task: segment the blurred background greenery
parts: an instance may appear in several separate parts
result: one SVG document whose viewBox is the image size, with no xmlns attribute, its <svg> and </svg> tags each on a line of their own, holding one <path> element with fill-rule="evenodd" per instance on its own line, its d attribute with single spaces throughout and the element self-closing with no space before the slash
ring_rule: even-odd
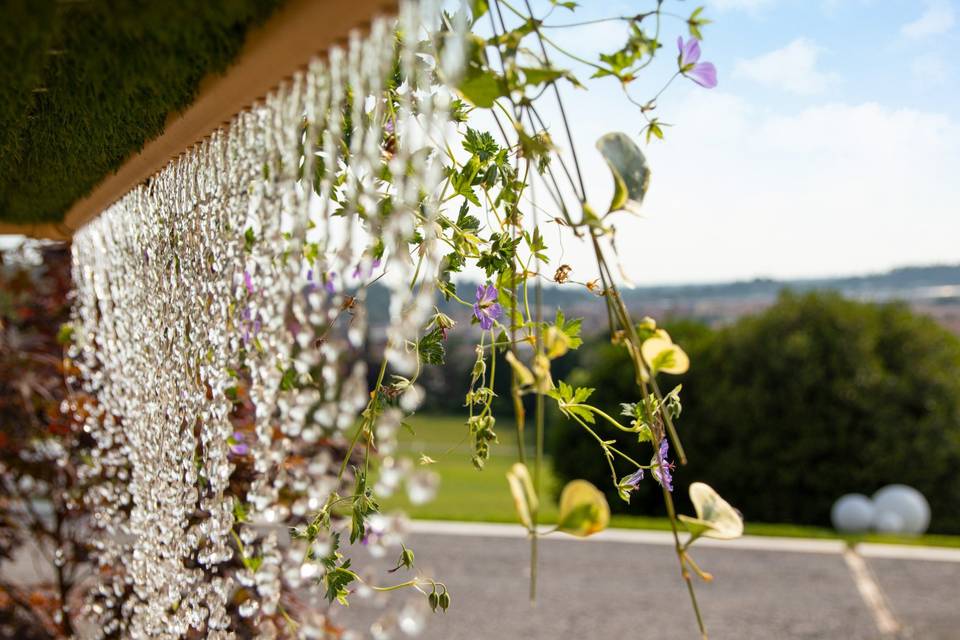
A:
<svg viewBox="0 0 960 640">
<path fill-rule="evenodd" d="M 686 486 L 695 479 L 708 482 L 742 510 L 749 529 L 761 533 L 759 523 L 778 523 L 803 536 L 828 534 L 830 507 L 839 496 L 849 492 L 871 493 L 889 483 L 904 483 L 919 489 L 932 504 L 931 533 L 960 534 L 960 338 L 939 323 L 899 302 L 873 303 L 851 301 L 834 292 L 782 293 L 769 308 L 715 328 L 700 320 L 678 318 L 663 325 L 691 356 L 692 368 L 684 376 L 663 376 L 664 391 L 683 383 L 684 408 L 678 425 L 690 463 L 676 472 L 676 497 L 686 510 Z M 517 433 L 512 423 L 498 423 L 499 440 L 483 473 L 472 469 L 464 419 L 451 415 L 462 405 L 473 354 L 460 354 L 452 337 L 446 365 L 421 378 L 427 388 L 427 404 L 412 422 L 415 433 L 406 437 L 408 452 L 432 457 L 444 484 L 435 502 L 411 509 L 414 516 L 471 520 L 513 520 L 513 510 L 503 475 L 517 454 Z M 577 425 L 552 412 L 547 422 L 548 454 L 547 490 L 555 493 L 567 479 L 586 478 L 605 491 L 615 513 L 648 522 L 616 518 L 621 526 L 659 526 L 663 508 L 656 484 L 644 482 L 627 505 L 618 498 L 594 439 Z M 603 331 L 595 332 L 580 349 L 557 361 L 553 377 L 596 389 L 593 400 L 611 415 L 619 414 L 618 402 L 634 393 L 626 354 L 611 345 Z M 505 379 L 497 415 L 511 416 Z M 650 457 L 649 444 L 631 446 L 627 453 Z M 548 521 L 555 513 L 549 504 L 543 515 Z M 822 528 L 807 530 L 789 528 L 799 525 Z"/>
</svg>

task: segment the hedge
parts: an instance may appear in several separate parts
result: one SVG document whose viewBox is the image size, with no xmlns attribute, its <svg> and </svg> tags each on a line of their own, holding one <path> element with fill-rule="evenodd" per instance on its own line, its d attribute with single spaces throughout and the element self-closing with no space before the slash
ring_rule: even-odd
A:
<svg viewBox="0 0 960 640">
<path fill-rule="evenodd" d="M 678 498 L 683 501 L 689 481 L 706 480 L 741 510 L 748 521 L 828 525 L 830 506 L 841 494 L 852 492 L 870 493 L 889 483 L 901 482 L 918 488 L 932 504 L 932 531 L 960 534 L 960 339 L 927 317 L 919 316 L 901 304 L 872 305 L 850 301 L 832 294 L 783 295 L 772 309 L 717 331 L 689 324 L 674 329 L 674 337 L 691 354 L 691 372 L 680 378 L 662 378 L 665 385 L 682 382 L 684 405 L 679 427 L 691 463 L 676 473 Z M 610 489 L 608 472 L 591 449 L 591 439 L 573 425 L 554 422 L 551 445 L 557 471 L 563 478 L 584 477 L 606 488 L 612 505 L 642 513 L 662 512 L 661 498 L 649 482 L 627 508 Z M 595 399 L 610 410 L 632 394 L 624 355 L 608 344 L 596 344 L 583 355 L 577 383 L 597 388 Z"/>
</svg>

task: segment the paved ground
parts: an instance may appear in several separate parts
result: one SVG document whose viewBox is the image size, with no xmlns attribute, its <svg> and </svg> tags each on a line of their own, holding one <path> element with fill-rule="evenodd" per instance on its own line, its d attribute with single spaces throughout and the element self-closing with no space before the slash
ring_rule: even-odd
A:
<svg viewBox="0 0 960 640">
<path fill-rule="evenodd" d="M 446 614 L 427 615 L 429 623 L 419 637 L 429 640 L 496 640 L 639 639 L 697 639 L 698 635 L 683 582 L 678 575 L 675 556 L 660 532 L 611 531 L 586 541 L 554 536 L 541 540 L 540 589 L 537 605 L 530 606 L 527 590 L 529 544 L 514 526 L 415 523 L 415 532 L 407 537 L 421 571 L 447 582 L 454 602 Z M 840 543 L 829 541 L 788 541 L 772 538 L 751 538 L 699 548 L 694 555 L 701 567 L 717 576 L 712 584 L 697 583 L 697 593 L 712 639 L 960 640 L 960 551 L 862 545 L 864 574 L 858 582 Z M 338 610 L 337 620 L 364 631 L 409 600 L 422 607 L 425 599 L 410 592 L 354 599 L 350 608 Z M 26 578 L 37 573 L 33 563 L 26 559 L 16 567 L 0 567 L 5 577 Z M 888 610 L 900 631 L 884 634 L 878 626 L 877 605 Z M 393 583 L 401 574 L 374 573 L 369 578 L 379 583 Z M 395 631 L 391 634 L 367 633 L 357 636 L 399 640 L 407 635 Z M 361 554 L 354 566 L 362 570 L 377 564 Z"/>
<path fill-rule="evenodd" d="M 448 583 L 454 602 L 447 614 L 433 616 L 421 637 L 436 640 L 620 638 L 694 639 L 698 636 L 685 589 L 679 578 L 672 549 L 661 544 L 574 540 L 567 538 L 546 539 L 541 542 L 541 589 L 537 605 L 531 608 L 527 598 L 527 542 L 523 539 L 461 535 L 417 534 L 411 537 L 420 567 Z M 808 552 L 714 547 L 700 549 L 694 556 L 702 568 L 717 575 L 714 583 L 696 585 L 711 639 L 848 639 L 909 638 L 928 640 L 955 640 L 960 638 L 960 563 L 867 558 L 867 563 L 902 630 L 895 634 L 882 634 L 841 553 Z M 366 627 L 386 610 L 359 603 L 342 619 Z"/>
<path fill-rule="evenodd" d="M 888 598 L 892 612 L 912 633 L 912 637 L 918 640 L 930 638 L 941 639 L 960 639 L 960 563 L 944 563 L 876 558 L 869 561 L 872 569 Z"/>
</svg>

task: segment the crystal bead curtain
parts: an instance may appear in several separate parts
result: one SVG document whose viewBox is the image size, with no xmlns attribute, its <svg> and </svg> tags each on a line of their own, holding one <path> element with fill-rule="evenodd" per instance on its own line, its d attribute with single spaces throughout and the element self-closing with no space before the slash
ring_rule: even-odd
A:
<svg viewBox="0 0 960 640">
<path fill-rule="evenodd" d="M 438 8 L 426 2 L 403 5 L 400 22 L 377 20 L 366 37 L 356 36 L 296 77 L 127 194 L 74 236 L 76 356 L 85 389 L 99 399 L 85 426 L 98 444 L 84 472 L 99 483 L 87 498 L 95 516 L 99 584 L 86 612 L 99 636 L 176 638 L 199 631 L 209 638 L 236 638 L 238 625 L 247 624 L 261 637 L 270 637 L 282 594 L 295 591 L 304 602 L 314 598 L 320 569 L 285 531 L 309 521 L 333 491 L 350 491 L 350 472 L 337 479 L 348 430 L 370 398 L 362 352 L 367 348 L 367 290 L 373 279 L 390 293 L 386 354 L 391 370 L 404 374 L 417 365 L 409 346 L 432 308 L 434 292 L 430 286 L 411 287 L 416 272 L 435 273 L 439 258 L 433 219 L 442 167 L 440 145 L 448 130 L 449 93 L 435 86 L 433 69 L 459 66 L 462 40 L 448 36 L 441 56 L 425 56 L 418 37 L 434 31 Z M 253 413 L 251 432 L 237 436 L 232 418 L 238 381 L 246 384 Z M 302 637 L 325 637 L 325 608 L 306 607 L 298 629 Z M 387 410 L 376 427 L 382 450 L 388 452 L 400 418 Z M 411 256 L 408 242 L 415 228 L 425 236 L 420 254 Z M 237 452 L 242 450 L 248 477 L 237 483 Z M 419 390 L 410 387 L 402 402 L 415 407 Z M 386 85 L 402 79 L 391 101 L 385 99 Z"/>
</svg>

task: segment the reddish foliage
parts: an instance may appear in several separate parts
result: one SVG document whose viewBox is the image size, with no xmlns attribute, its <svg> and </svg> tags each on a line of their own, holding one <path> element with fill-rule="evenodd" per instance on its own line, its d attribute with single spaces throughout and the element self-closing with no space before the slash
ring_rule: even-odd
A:
<svg viewBox="0 0 960 640">
<path fill-rule="evenodd" d="M 77 459 L 89 442 L 70 412 L 63 411 L 70 392 L 65 382 L 66 369 L 59 335 L 62 325 L 69 320 L 71 280 L 69 248 L 61 245 L 49 245 L 0 253 L 0 562 L 21 559 L 32 553 L 46 566 L 34 576 L 5 570 L 0 579 L 0 636 L 23 638 L 63 637 L 72 633 L 70 618 L 63 613 L 64 602 L 73 599 L 78 569 L 88 554 L 82 539 L 84 512 L 76 470 Z M 59 549 L 63 563 L 52 562 Z M 19 566 L 35 566 L 30 561 Z"/>
</svg>

